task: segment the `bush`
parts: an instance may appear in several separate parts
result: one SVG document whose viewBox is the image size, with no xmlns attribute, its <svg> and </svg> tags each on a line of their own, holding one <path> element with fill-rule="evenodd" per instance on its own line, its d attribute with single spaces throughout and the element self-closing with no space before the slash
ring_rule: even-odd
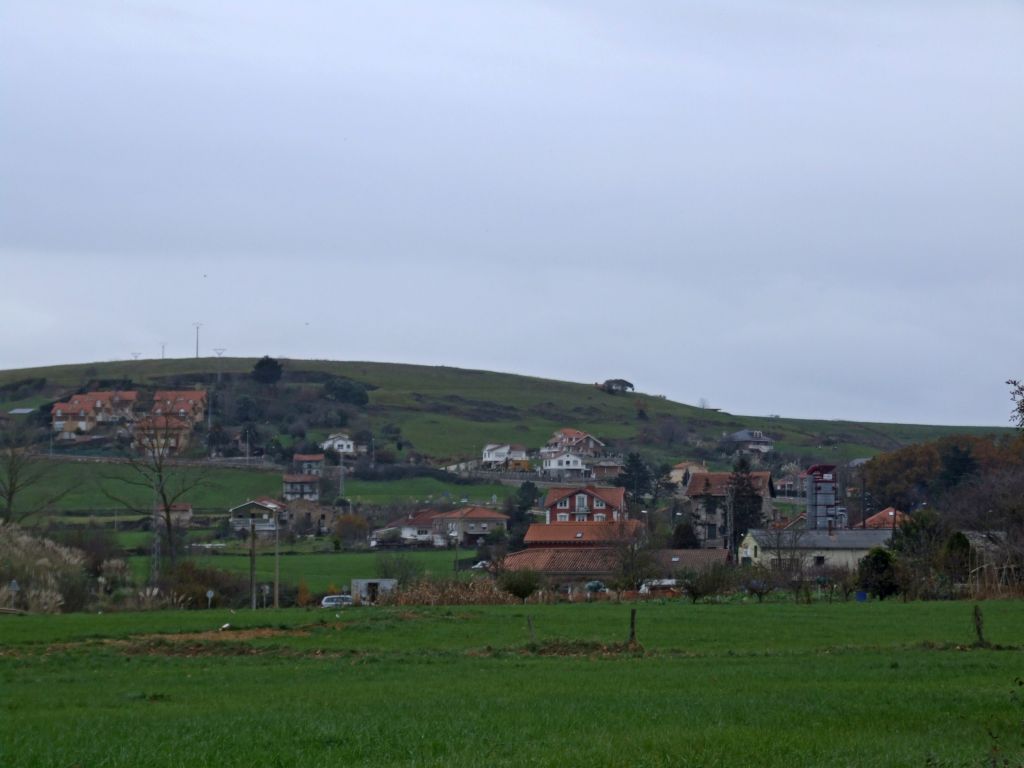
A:
<svg viewBox="0 0 1024 768">
<path fill-rule="evenodd" d="M 30 534 L 15 524 L 0 524 L 0 603 L 5 607 L 12 605 L 34 612 L 53 613 L 60 611 L 75 611 L 84 609 L 88 600 L 89 584 L 85 568 L 85 556 L 82 552 Z M 20 590 L 12 595 L 8 587 L 11 580 L 17 580 Z"/>
<path fill-rule="evenodd" d="M 686 574 L 681 579 L 681 590 L 689 597 L 694 604 L 707 597 L 723 594 L 733 587 L 736 572 L 730 567 L 720 563 L 698 572 Z"/>
<path fill-rule="evenodd" d="M 541 587 L 541 577 L 537 572 L 529 570 L 518 570 L 504 572 L 499 578 L 498 584 L 502 590 L 525 602 L 530 596 Z"/>
<path fill-rule="evenodd" d="M 377 572 L 380 577 L 396 579 L 400 586 L 408 585 L 421 578 L 424 570 L 423 564 L 399 553 L 387 553 L 383 552 L 377 555 Z"/>
<path fill-rule="evenodd" d="M 898 593 L 899 589 L 897 579 L 895 558 L 889 550 L 877 547 L 870 551 L 860 562 L 858 566 L 858 573 L 859 585 L 872 596 L 883 600 L 887 597 Z"/>
</svg>

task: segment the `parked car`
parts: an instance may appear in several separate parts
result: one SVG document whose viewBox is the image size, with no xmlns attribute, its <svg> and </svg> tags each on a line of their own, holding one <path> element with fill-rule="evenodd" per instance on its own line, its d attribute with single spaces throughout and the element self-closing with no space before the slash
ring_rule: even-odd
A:
<svg viewBox="0 0 1024 768">
<path fill-rule="evenodd" d="M 321 608 L 338 608 L 353 605 L 353 599 L 351 595 L 343 595 L 328 595 L 323 598 L 321 602 Z"/>
<path fill-rule="evenodd" d="M 603 582 L 596 580 L 586 582 L 585 588 L 588 592 L 595 593 L 601 593 L 608 592 L 608 589 Z"/>
</svg>

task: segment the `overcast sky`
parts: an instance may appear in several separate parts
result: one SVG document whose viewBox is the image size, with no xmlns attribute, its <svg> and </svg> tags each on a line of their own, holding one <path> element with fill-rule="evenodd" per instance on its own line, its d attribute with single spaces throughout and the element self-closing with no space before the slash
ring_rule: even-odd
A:
<svg viewBox="0 0 1024 768">
<path fill-rule="evenodd" d="M 726 0 L 643 2 L 453 2 L 4 0 L 0 19 L 0 368 L 124 358 L 194 354 L 193 321 L 202 321 L 201 352 L 443 364 L 588 382 L 624 376 L 642 390 L 741 413 L 959 424 L 1007 424 L 1010 408 L 1005 379 L 1024 375 L 1024 4 L 1014 2 Z"/>
</svg>

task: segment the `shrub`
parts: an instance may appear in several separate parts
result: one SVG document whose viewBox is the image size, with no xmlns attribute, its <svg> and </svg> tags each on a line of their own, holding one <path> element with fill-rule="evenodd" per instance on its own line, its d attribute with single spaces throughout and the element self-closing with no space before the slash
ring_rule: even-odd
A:
<svg viewBox="0 0 1024 768">
<path fill-rule="evenodd" d="M 85 555 L 78 550 L 63 546 L 48 539 L 33 536 L 17 525 L 0 523 L 0 604 L 21 608 L 36 612 L 76 611 L 84 608 L 88 600 L 89 583 L 85 569 Z M 17 580 L 20 590 L 12 595 L 7 587 L 12 580 Z"/>
<path fill-rule="evenodd" d="M 706 597 L 723 594 L 733 586 L 735 578 L 735 572 L 727 565 L 717 564 L 698 572 L 692 572 L 684 575 L 681 580 L 681 588 L 694 604 Z"/>
<path fill-rule="evenodd" d="M 541 582 L 540 576 L 537 572 L 529 570 L 519 570 L 515 571 L 507 571 L 501 575 L 498 582 L 501 589 L 519 599 L 524 601 L 540 588 Z"/>
<path fill-rule="evenodd" d="M 875 547 L 860 562 L 858 566 L 859 585 L 872 596 L 884 599 L 899 592 L 896 570 L 895 559 L 892 553 L 886 549 Z"/>
</svg>

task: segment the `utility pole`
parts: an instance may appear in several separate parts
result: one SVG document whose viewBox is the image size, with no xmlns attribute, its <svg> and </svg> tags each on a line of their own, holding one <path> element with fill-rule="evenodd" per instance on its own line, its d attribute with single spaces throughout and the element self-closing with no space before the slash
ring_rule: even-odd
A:
<svg viewBox="0 0 1024 768">
<path fill-rule="evenodd" d="M 161 342 L 161 360 L 165 359 L 165 352 L 166 342 Z"/>
<path fill-rule="evenodd" d="M 251 609 L 255 610 L 257 606 L 255 567 L 255 517 L 251 516 L 250 519 L 250 582 L 251 604 Z"/>
<path fill-rule="evenodd" d="M 279 601 L 280 569 L 279 535 L 280 515 L 280 510 L 275 510 L 274 514 L 275 526 L 274 532 L 275 540 L 275 553 L 274 590 L 273 605 L 274 609 L 280 608 Z"/>
<path fill-rule="evenodd" d="M 194 322 L 193 325 L 196 330 L 196 349 L 195 356 L 197 360 L 199 357 L 199 330 L 203 323 L 199 322 Z"/>
</svg>

